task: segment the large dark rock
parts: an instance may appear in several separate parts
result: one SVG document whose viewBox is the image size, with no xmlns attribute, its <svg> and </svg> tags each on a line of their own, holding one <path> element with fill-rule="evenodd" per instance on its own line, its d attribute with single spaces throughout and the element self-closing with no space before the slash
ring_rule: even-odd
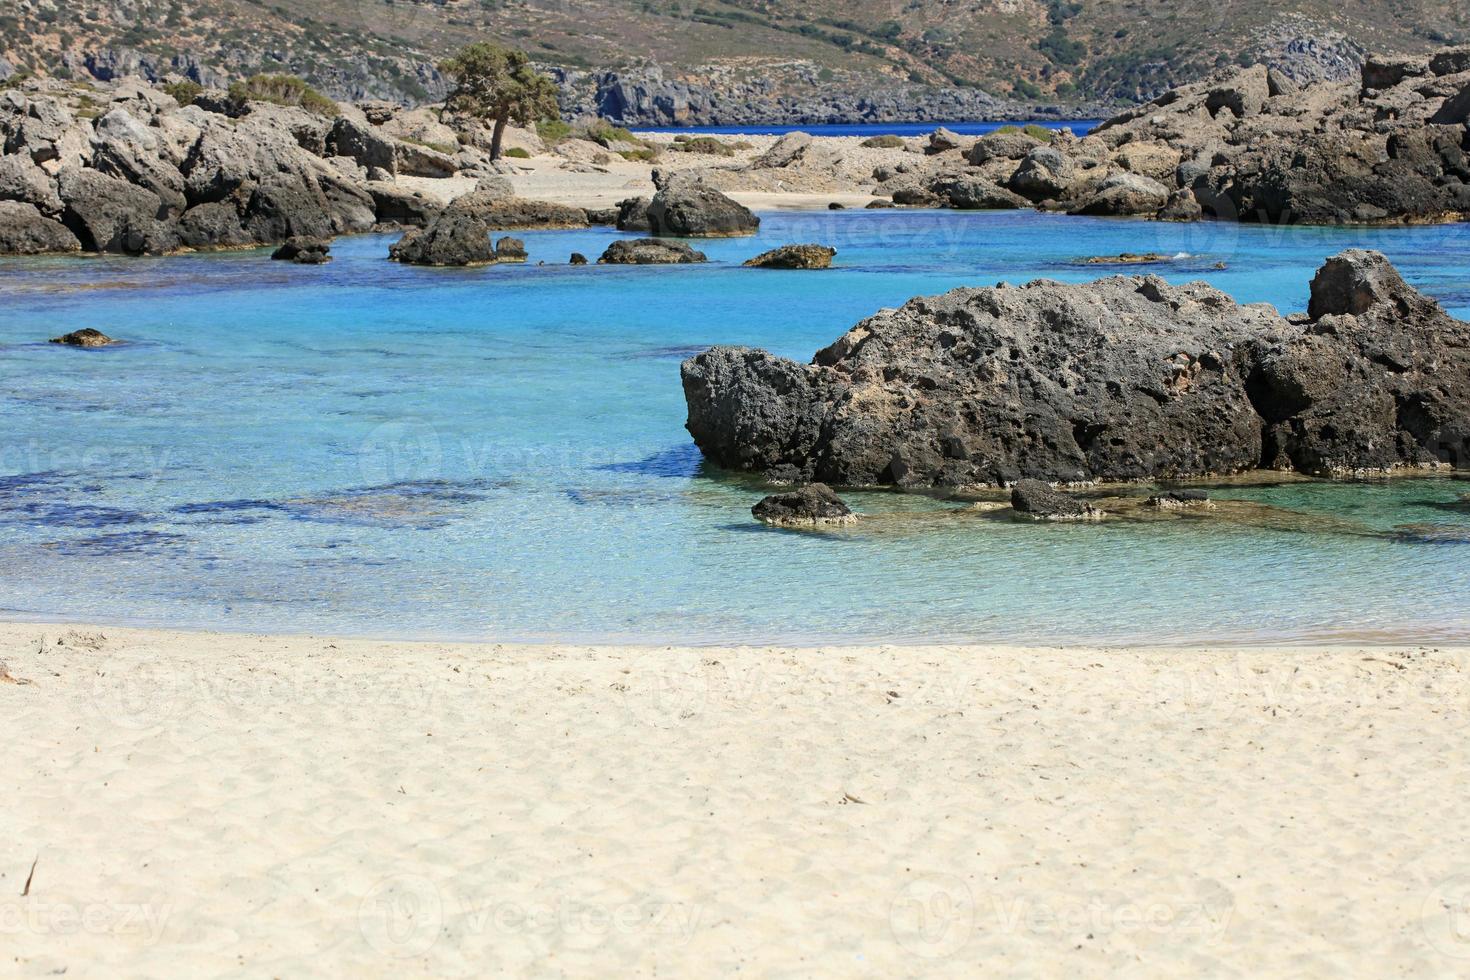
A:
<svg viewBox="0 0 1470 980">
<path fill-rule="evenodd" d="M 15 201 L 0 201 L 0 254 L 25 255 L 78 252 L 81 246 L 75 235 L 62 224 L 44 216 L 34 205 Z"/>
<path fill-rule="evenodd" d="M 186 247 L 201 250 L 250 247 L 257 242 L 242 226 L 239 211 L 233 200 L 204 203 L 191 208 L 180 217 L 177 228 L 181 243 Z"/>
<path fill-rule="evenodd" d="M 715 348 L 685 362 L 682 371 L 691 434 L 709 460 L 729 468 L 845 485 L 1007 485 L 1024 478 L 1058 482 L 1131 481 L 1234 473 L 1267 466 L 1324 474 L 1465 463 L 1470 457 L 1470 328 L 1409 287 L 1380 254 L 1351 251 L 1328 263 L 1314 285 L 1312 316 L 1287 320 L 1265 305 L 1242 306 L 1202 282 L 1175 287 L 1156 277 L 1117 277 L 1082 286 L 1039 282 L 1020 288 L 966 289 L 918 299 L 864 321 L 805 365 L 747 348 Z"/>
<path fill-rule="evenodd" d="M 751 211 L 693 176 L 679 174 L 668 177 L 647 207 L 647 218 L 650 230 L 654 235 L 680 237 L 732 237 L 754 235 L 761 221 Z"/>
<path fill-rule="evenodd" d="M 746 267 L 811 270 L 827 269 L 831 267 L 832 261 L 836 254 L 836 249 L 818 244 L 793 244 L 779 247 L 761 254 L 745 262 Z"/>
<path fill-rule="evenodd" d="M 848 525 L 857 522 L 857 517 L 840 497 L 823 483 L 813 483 L 791 492 L 768 496 L 752 507 L 752 515 L 763 523 L 779 527 L 806 527 Z"/>
<path fill-rule="evenodd" d="M 398 242 L 390 247 L 390 258 L 406 264 L 438 266 L 469 266 L 489 264 L 496 261 L 495 251 L 490 239 L 490 229 L 472 209 L 451 206 L 425 228 L 411 230 Z"/>
<path fill-rule="evenodd" d="M 604 252 L 598 260 L 599 264 L 682 264 L 707 262 L 707 256 L 684 243 L 654 239 L 616 240 Z"/>
</svg>

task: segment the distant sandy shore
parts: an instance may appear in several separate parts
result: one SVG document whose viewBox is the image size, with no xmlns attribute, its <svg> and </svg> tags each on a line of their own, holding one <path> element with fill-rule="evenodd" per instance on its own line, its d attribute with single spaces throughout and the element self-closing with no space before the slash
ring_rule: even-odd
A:
<svg viewBox="0 0 1470 980">
<path fill-rule="evenodd" d="M 1465 650 L 1414 648 L 1187 651 L 930 648 L 680 650 L 402 643 L 24 625 L 0 625 L 0 729 L 6 754 L 0 812 L 0 973 L 25 976 L 573 975 L 934 976 L 1461 974 L 1470 969 L 1470 749 Z"/>
</svg>

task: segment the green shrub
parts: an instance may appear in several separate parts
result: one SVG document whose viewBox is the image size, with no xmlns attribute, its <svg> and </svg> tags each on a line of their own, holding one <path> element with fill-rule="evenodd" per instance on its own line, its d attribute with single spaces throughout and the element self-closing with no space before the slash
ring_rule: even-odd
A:
<svg viewBox="0 0 1470 980">
<path fill-rule="evenodd" d="M 906 142 L 901 138 L 895 135 L 878 135 L 865 140 L 861 143 L 861 147 L 872 148 L 897 149 L 906 147 Z"/>
<path fill-rule="evenodd" d="M 676 138 L 673 149 L 682 152 L 730 157 L 735 155 L 735 147 L 709 136 Z"/>
<path fill-rule="evenodd" d="M 305 81 L 295 76 L 258 74 L 244 81 L 231 84 L 229 94 L 232 101 L 240 105 L 250 101 L 258 101 L 279 105 L 300 107 L 313 114 L 330 117 L 339 113 L 335 102 L 315 90 Z"/>
<path fill-rule="evenodd" d="M 189 80 L 184 80 L 178 82 L 167 84 L 163 86 L 165 93 L 171 96 L 181 106 L 190 106 L 203 91 L 203 87 L 197 83 Z"/>
<path fill-rule="evenodd" d="M 531 155 L 524 147 L 510 147 L 504 150 L 503 155 L 507 157 L 519 159 L 529 159 Z"/>
<path fill-rule="evenodd" d="M 1045 143 L 1050 143 L 1056 137 L 1056 132 L 1043 126 L 1035 124 L 1027 124 L 1022 131 L 1026 135 Z"/>
<path fill-rule="evenodd" d="M 406 136 L 399 136 L 399 141 L 430 149 L 442 154 L 451 156 L 459 152 L 459 147 L 445 144 L 428 141 Z"/>
<path fill-rule="evenodd" d="M 567 123 L 558 118 L 541 120 L 536 126 L 536 130 L 541 139 L 549 144 L 554 144 L 568 137 L 571 133 L 571 126 Z"/>
<path fill-rule="evenodd" d="M 657 149 L 649 147 L 643 147 L 638 149 L 632 150 L 620 151 L 618 154 L 626 160 L 636 162 L 654 162 L 658 160 L 659 156 Z"/>
</svg>

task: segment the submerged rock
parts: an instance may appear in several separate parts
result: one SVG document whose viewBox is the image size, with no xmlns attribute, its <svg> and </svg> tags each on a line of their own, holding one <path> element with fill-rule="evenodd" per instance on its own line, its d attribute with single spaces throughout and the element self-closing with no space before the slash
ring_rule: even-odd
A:
<svg viewBox="0 0 1470 980">
<path fill-rule="evenodd" d="M 839 496 L 823 483 L 813 483 L 791 492 L 767 496 L 751 509 L 755 518 L 765 524 L 781 527 L 837 526 L 855 523 L 859 519 Z"/>
<path fill-rule="evenodd" d="M 1089 504 L 1075 499 L 1059 492 L 1046 483 L 1036 480 L 1020 480 L 1013 486 L 1011 496 L 1012 509 L 1017 513 L 1038 520 L 1063 521 L 1093 520 L 1103 518 L 1103 513 Z"/>
<path fill-rule="evenodd" d="M 1007 485 L 1024 478 L 1069 483 L 1174 479 L 1273 468 L 1320 475 L 1467 464 L 1470 459 L 1470 324 L 1457 321 L 1406 284 L 1381 254 L 1352 251 L 1328 262 L 1314 284 L 1312 315 L 1288 320 L 1264 304 L 1242 306 L 1206 283 L 1174 286 L 1156 277 L 1115 277 L 1080 286 L 1041 281 L 1020 288 L 958 289 L 939 297 L 921 297 L 865 320 L 804 365 L 754 349 L 718 347 L 683 362 L 689 431 L 707 458 L 732 469 L 796 476 L 837 486 L 889 485 L 912 486 Z"/>
<path fill-rule="evenodd" d="M 598 260 L 599 264 L 673 264 L 702 263 L 707 261 L 707 256 L 682 242 L 652 239 L 614 241 L 604 252 Z"/>
<path fill-rule="evenodd" d="M 330 262 L 331 243 L 324 240 L 298 237 L 289 239 L 271 254 L 272 260 L 292 262 L 298 264 L 318 265 Z"/>
<path fill-rule="evenodd" d="M 1213 506 L 1207 492 L 1193 490 L 1171 490 L 1149 497 L 1145 506 L 1166 510 L 1192 508 L 1207 508 Z"/>
<path fill-rule="evenodd" d="M 779 247 L 761 254 L 743 263 L 745 267 L 813 270 L 830 268 L 836 252 L 834 248 L 816 244 L 793 244 Z"/>
<path fill-rule="evenodd" d="M 75 347 L 92 348 L 107 346 L 117 342 L 94 328 L 84 328 L 55 338 L 50 339 L 49 343 Z"/>
</svg>

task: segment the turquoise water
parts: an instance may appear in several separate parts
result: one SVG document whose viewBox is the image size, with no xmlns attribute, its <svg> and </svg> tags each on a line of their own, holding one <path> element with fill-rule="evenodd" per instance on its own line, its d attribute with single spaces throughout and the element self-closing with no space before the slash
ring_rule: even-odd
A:
<svg viewBox="0 0 1470 980">
<path fill-rule="evenodd" d="M 1432 543 L 1394 531 L 1403 524 L 1470 529 L 1469 482 L 1448 479 L 1227 488 L 1231 503 L 1209 518 L 1071 526 L 1018 525 L 923 496 L 856 492 L 850 502 L 875 518 L 854 529 L 822 534 L 765 530 L 748 517 L 763 488 L 705 468 L 685 432 L 679 361 L 712 343 L 748 343 L 803 360 L 875 309 L 960 285 L 1095 277 L 1074 259 L 1128 250 L 1189 254 L 1161 269 L 1172 280 L 1204 278 L 1244 299 L 1304 309 L 1310 277 L 1323 258 L 1351 245 L 1384 249 L 1414 283 L 1470 317 L 1470 228 L 1281 229 L 1080 219 L 1024 213 L 841 212 L 766 214 L 760 238 L 702 243 L 712 265 L 665 268 L 566 267 L 570 251 L 596 255 L 617 233 L 605 229 L 525 234 L 532 265 L 460 271 L 405 268 L 385 261 L 389 237 L 343 239 L 323 269 L 271 263 L 263 252 L 153 260 L 7 260 L 0 263 L 0 606 L 7 617 L 370 635 L 707 642 L 1323 640 L 1341 636 L 1470 639 L 1470 544 Z M 741 269 L 739 260 L 793 240 L 835 244 L 839 268 L 821 274 Z M 129 342 L 113 349 L 80 352 L 43 343 L 47 337 L 89 325 Z"/>
</svg>

